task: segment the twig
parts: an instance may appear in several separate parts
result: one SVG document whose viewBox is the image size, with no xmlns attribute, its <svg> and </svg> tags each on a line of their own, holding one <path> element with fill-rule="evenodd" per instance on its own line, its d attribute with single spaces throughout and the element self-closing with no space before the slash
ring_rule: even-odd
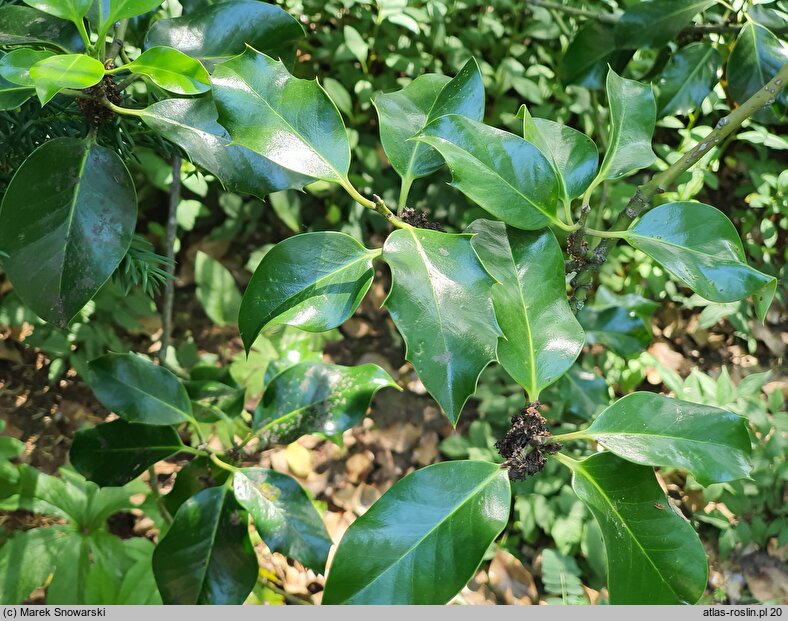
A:
<svg viewBox="0 0 788 621">
<path fill-rule="evenodd" d="M 113 41 L 107 53 L 105 60 L 112 60 L 114 65 L 114 60 L 121 50 L 122 49 L 128 24 L 128 19 L 121 19 L 118 23 L 114 36 Z"/>
<path fill-rule="evenodd" d="M 166 227 L 165 246 L 166 255 L 169 261 L 165 267 L 169 277 L 164 284 L 164 294 L 162 314 L 162 334 L 160 342 L 160 348 L 157 355 L 160 362 L 164 365 L 171 338 L 174 297 L 174 278 L 175 264 L 174 247 L 177 229 L 177 208 L 180 201 L 181 179 L 181 167 L 182 161 L 180 156 L 172 156 L 172 180 L 170 191 L 167 223 Z"/>
<path fill-rule="evenodd" d="M 169 526 L 174 520 L 164 504 L 162 497 L 159 490 L 157 476 L 153 466 L 148 468 L 149 482 L 149 486 L 151 490 L 151 494 L 158 509 L 163 519 Z"/>
<path fill-rule="evenodd" d="M 785 64 L 773 78 L 747 101 L 720 120 L 708 136 L 667 169 L 653 176 L 650 181 L 640 186 L 625 208 L 618 216 L 610 231 L 624 231 L 640 215 L 649 209 L 653 198 L 673 185 L 677 178 L 693 166 L 714 147 L 719 145 L 748 119 L 759 110 L 772 102 L 788 83 L 788 64 Z M 617 242 L 619 238 L 604 238 L 594 252 L 594 260 L 580 267 L 572 282 L 573 290 L 570 300 L 570 304 L 575 312 L 581 309 L 587 296 L 587 291 L 593 283 L 593 275 L 605 261 L 610 250 Z"/>
<path fill-rule="evenodd" d="M 613 25 L 619 21 L 619 16 L 609 13 L 597 12 L 563 5 L 559 2 L 555 2 L 550 0 L 528 0 L 527 4 L 551 10 L 560 11 L 568 15 L 593 19 L 599 22 Z M 745 24 L 699 24 L 686 27 L 682 32 L 688 32 L 704 34 L 717 33 L 734 33 L 740 31 Z M 782 34 L 788 31 L 788 27 L 783 26 L 771 28 L 771 31 L 775 34 Z"/>
</svg>

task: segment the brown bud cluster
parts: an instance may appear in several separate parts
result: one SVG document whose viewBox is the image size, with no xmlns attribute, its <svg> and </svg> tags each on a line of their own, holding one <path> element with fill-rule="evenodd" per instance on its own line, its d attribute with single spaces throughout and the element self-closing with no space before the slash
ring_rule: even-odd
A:
<svg viewBox="0 0 788 621">
<path fill-rule="evenodd" d="M 539 412 L 539 401 L 529 404 L 511 419 L 511 426 L 504 437 L 495 444 L 501 456 L 505 458 L 502 466 L 508 469 L 508 475 L 511 480 L 522 480 L 539 472 L 544 468 L 548 455 L 555 453 L 561 448 L 560 444 L 547 442 L 547 438 L 551 435 L 547 428 L 545 420 Z"/>
</svg>

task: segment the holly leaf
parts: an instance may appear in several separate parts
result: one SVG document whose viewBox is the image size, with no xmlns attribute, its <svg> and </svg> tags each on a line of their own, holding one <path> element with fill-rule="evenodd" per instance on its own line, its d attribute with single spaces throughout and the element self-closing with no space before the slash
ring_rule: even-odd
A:
<svg viewBox="0 0 788 621">
<path fill-rule="evenodd" d="M 88 88 L 100 82 L 104 76 L 104 66 L 99 60 L 83 54 L 67 54 L 53 56 L 41 60 L 30 68 L 29 73 L 42 106 L 47 104 L 62 88 L 79 89 Z"/>
<path fill-rule="evenodd" d="M 371 285 L 374 274 L 372 262 L 379 252 L 368 250 L 352 237 L 344 233 L 334 232 L 314 232 L 291 237 L 274 246 L 263 258 L 252 277 L 242 299 L 239 316 L 239 330 L 248 352 L 261 330 L 279 324 L 291 325 L 310 332 L 323 332 L 341 325 L 353 314 Z"/>
<path fill-rule="evenodd" d="M 168 531 L 159 542 L 153 554 L 153 570 L 164 604 L 186 604 L 241 605 L 254 587 L 258 573 L 258 562 L 249 537 L 247 513 L 240 507 L 227 485 L 202 490 L 180 506 Z"/>
<path fill-rule="evenodd" d="M 594 179 L 599 165 L 599 156 L 596 145 L 588 136 L 570 127 L 546 119 L 532 118 L 524 104 L 518 113 L 523 119 L 523 137 L 534 145 L 552 162 L 558 180 L 561 194 L 565 202 L 582 194 Z"/>
<path fill-rule="evenodd" d="M 207 92 L 210 88 L 210 77 L 207 71 L 199 61 L 175 49 L 162 46 L 157 46 L 147 50 L 130 63 L 121 66 L 121 70 L 129 71 L 134 74 L 147 76 L 155 84 L 163 89 L 176 94 L 185 95 L 196 95 Z"/>
<path fill-rule="evenodd" d="M 282 62 L 273 59 L 249 47 L 245 52 L 216 66 L 212 78 L 214 96 L 219 112 L 219 122 L 229 133 L 234 144 L 243 146 L 292 171 L 315 178 L 347 185 L 350 156 L 348 136 L 340 113 L 327 94 L 317 82 L 295 78 L 287 70 Z"/>
<path fill-rule="evenodd" d="M 88 383 L 100 402 L 129 422 L 153 425 L 171 425 L 189 421 L 192 413 L 191 404 L 185 388 L 175 375 L 167 369 L 137 355 L 111 353 L 89 362 Z"/>
<path fill-rule="evenodd" d="M 715 407 L 687 402 L 647 392 L 637 392 L 626 396 L 611 405 L 598 416 L 589 428 L 580 433 L 584 436 L 592 439 L 624 459 L 643 465 L 681 468 L 689 472 L 704 486 L 747 477 L 751 469 L 749 459 L 751 444 L 745 419 L 730 412 Z"/>
<path fill-rule="evenodd" d="M 592 512 L 602 531 L 608 563 L 608 589 L 611 604 L 695 604 L 704 593 L 708 574 L 708 565 L 704 548 L 690 523 L 671 509 L 668 498 L 659 485 L 651 468 L 631 463 L 605 451 L 578 462 L 560 459 L 573 470 L 572 486 L 576 493 Z"/>
<path fill-rule="evenodd" d="M 446 115 L 430 123 L 416 139 L 425 142 L 436 149 L 445 159 L 452 174 L 452 184 L 489 213 L 513 227 L 529 230 L 538 229 L 558 220 L 556 213 L 559 194 L 559 183 L 550 161 L 533 144 L 514 134 L 493 128 L 458 115 Z"/>
<path fill-rule="evenodd" d="M 743 246 L 733 223 L 719 210 L 709 205 L 691 202 L 674 202 L 661 205 L 642 216 L 623 236 L 629 244 L 652 257 L 681 282 L 704 298 L 714 302 L 734 302 L 753 295 L 758 316 L 762 322 L 776 292 L 776 278 L 762 273 L 747 265 Z"/>
<path fill-rule="evenodd" d="M 465 231 L 474 234 L 471 243 L 485 268 L 497 282 L 491 290 L 497 320 L 503 334 L 498 343 L 498 360 L 513 379 L 526 390 L 531 401 L 537 401 L 541 390 L 555 381 L 570 368 L 581 350 L 584 342 L 584 332 L 571 311 L 565 293 L 564 257 L 560 246 L 550 229 L 534 232 L 520 231 L 490 220 L 477 220 Z"/>
<path fill-rule="evenodd" d="M 435 464 L 412 473 L 398 481 L 365 513 L 350 526 L 341 540 L 333 559 L 323 598 L 323 604 L 443 605 L 459 592 L 476 571 L 488 547 L 508 522 L 511 490 L 506 472 L 497 464 L 480 461 L 453 461 Z"/>
<path fill-rule="evenodd" d="M 394 231 L 385 242 L 382 256 L 392 269 L 392 287 L 384 303 L 406 344 L 406 359 L 411 362 L 424 385 L 439 404 L 454 426 L 457 422 L 463 406 L 475 389 L 480 374 L 487 365 L 496 359 L 497 342 L 501 332 L 495 317 L 490 289 L 495 281 L 485 270 L 471 246 L 471 235 L 455 235 L 424 229 L 407 228 Z"/>
<path fill-rule="evenodd" d="M 611 69 L 607 73 L 606 88 L 610 112 L 610 125 L 608 147 L 593 186 L 605 179 L 618 179 L 638 170 L 649 166 L 657 159 L 651 147 L 651 141 L 656 121 L 656 105 L 651 85 L 646 85 L 636 81 L 622 78 Z"/>
<path fill-rule="evenodd" d="M 285 45 L 303 36 L 304 32 L 298 20 L 278 6 L 256 0 L 231 0 L 204 6 L 179 17 L 159 20 L 152 25 L 145 38 L 145 49 L 155 46 L 173 47 L 190 56 L 214 63 L 244 52 L 247 45 L 264 52 L 275 53 Z"/>
<path fill-rule="evenodd" d="M 218 112 L 212 97 L 205 96 L 191 99 L 170 98 L 157 102 L 139 112 L 140 118 L 150 127 L 172 142 L 180 146 L 194 163 L 217 176 L 228 191 L 252 194 L 262 199 L 269 193 L 285 189 L 301 189 L 314 179 L 293 172 L 276 164 L 249 149 L 233 144 L 227 131 L 217 122 Z"/>
<path fill-rule="evenodd" d="M 173 427 L 129 423 L 120 419 L 76 432 L 69 454 L 70 460 L 75 469 L 86 478 L 101 486 L 121 486 L 131 481 L 141 474 L 150 466 L 180 451 L 184 446 Z"/>
<path fill-rule="evenodd" d="M 423 142 L 408 141 L 421 132 L 431 121 L 448 114 L 458 114 L 476 121 L 482 121 L 484 110 L 484 88 L 479 67 L 474 59 L 470 59 L 453 79 L 433 73 L 419 76 L 400 91 L 376 95 L 373 101 L 379 117 L 381 143 L 392 166 L 403 179 L 412 180 L 431 174 L 440 168 L 444 161 L 439 153 Z"/>
<path fill-rule="evenodd" d="M 662 117 L 671 114 L 687 114 L 697 108 L 712 90 L 717 81 L 717 76 L 722 63 L 721 55 L 712 45 L 704 43 L 693 43 L 682 49 L 672 56 L 657 82 L 658 94 L 658 116 Z"/>
<path fill-rule="evenodd" d="M 342 432 L 356 424 L 362 419 L 377 391 L 385 387 L 399 388 L 393 380 L 383 369 L 373 364 L 346 367 L 316 362 L 302 362 L 289 367 L 271 379 L 254 414 L 253 427 L 260 435 L 263 443 L 289 444 L 305 434 L 320 434 L 335 440 L 341 436 Z"/>
<path fill-rule="evenodd" d="M 261 468 L 242 468 L 233 477 L 233 486 L 236 499 L 249 513 L 257 531 L 270 550 L 294 559 L 319 573 L 324 573 L 326 561 L 332 541 L 320 516 L 304 490 L 292 477 L 275 471 Z"/>
<path fill-rule="evenodd" d="M 9 255 L 4 261 L 4 268 L 17 293 L 27 305 L 43 319 L 64 328 L 110 277 L 125 255 L 131 243 L 136 222 L 137 206 L 135 191 L 131 177 L 123 162 L 115 152 L 94 143 L 73 138 L 58 138 L 47 141 L 32 153 L 18 169 L 7 189 L 0 208 L 0 250 Z"/>
<path fill-rule="evenodd" d="M 615 39 L 618 47 L 635 49 L 644 48 L 659 48 L 674 40 L 681 30 L 688 26 L 694 16 L 715 4 L 715 0 L 653 0 L 638 3 L 628 8 L 620 17 L 615 25 Z"/>
</svg>

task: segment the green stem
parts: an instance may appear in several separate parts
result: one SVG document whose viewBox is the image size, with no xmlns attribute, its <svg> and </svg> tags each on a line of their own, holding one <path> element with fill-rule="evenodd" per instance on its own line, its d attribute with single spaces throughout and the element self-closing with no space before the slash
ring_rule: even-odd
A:
<svg viewBox="0 0 788 621">
<path fill-rule="evenodd" d="M 90 41 L 88 33 L 85 27 L 84 20 L 80 18 L 74 21 L 81 38 L 87 54 L 93 54 L 93 47 Z"/>
<path fill-rule="evenodd" d="M 118 53 L 122 51 L 129 19 L 123 19 L 118 22 L 118 26 L 115 31 L 112 43 L 107 53 L 105 60 L 112 60 L 113 62 Z M 106 33 L 101 39 L 102 41 L 106 38 Z"/>
<path fill-rule="evenodd" d="M 151 490 L 151 494 L 158 509 L 163 519 L 169 526 L 174 520 L 164 504 L 163 500 L 158 487 L 157 476 L 153 466 L 148 468 L 149 482 L 149 486 Z"/>
<path fill-rule="evenodd" d="M 402 179 L 401 187 L 398 202 L 398 211 L 402 211 L 406 206 L 408 197 L 412 184 L 414 180 L 412 176 L 408 172 Z"/>
<path fill-rule="evenodd" d="M 574 222 L 572 213 L 571 208 L 571 199 L 564 199 L 563 201 L 564 211 L 564 215 L 567 222 L 570 226 L 574 226 Z"/>
<path fill-rule="evenodd" d="M 394 226 L 398 228 L 412 228 L 408 224 L 399 219 L 394 213 L 390 211 L 383 200 L 376 196 L 374 201 L 370 200 L 365 197 L 351 184 L 349 180 L 345 179 L 339 183 L 353 199 L 363 206 L 380 214 Z"/>
<path fill-rule="evenodd" d="M 551 456 L 568 468 L 573 471 L 577 469 L 580 463 L 579 461 L 571 458 L 565 454 L 559 452 L 552 455 Z"/>
<path fill-rule="evenodd" d="M 583 439 L 590 439 L 585 430 L 584 430 L 569 433 L 549 436 L 549 441 L 562 443 L 574 440 Z"/>
<path fill-rule="evenodd" d="M 140 117 L 142 110 L 137 110 L 131 109 L 118 106 L 110 101 L 106 98 L 102 98 L 102 104 L 117 114 Z"/>
<path fill-rule="evenodd" d="M 122 91 L 129 87 L 132 83 L 141 78 L 139 75 L 132 74 L 121 81 L 117 83 L 117 87 L 118 91 Z"/>
<path fill-rule="evenodd" d="M 625 237 L 625 232 L 611 230 L 609 231 L 603 231 L 588 227 L 585 227 L 584 229 L 586 233 L 597 237 L 606 238 L 612 238 L 619 239 Z"/>
<path fill-rule="evenodd" d="M 209 456 L 209 458 L 216 466 L 229 472 L 234 473 L 238 471 L 238 468 L 227 463 L 218 458 L 215 454 L 211 453 Z"/>
</svg>

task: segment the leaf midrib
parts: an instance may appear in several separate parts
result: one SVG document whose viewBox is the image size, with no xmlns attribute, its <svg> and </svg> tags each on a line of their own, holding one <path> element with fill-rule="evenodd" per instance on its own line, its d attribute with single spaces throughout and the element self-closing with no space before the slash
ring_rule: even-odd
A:
<svg viewBox="0 0 788 621">
<path fill-rule="evenodd" d="M 428 266 L 435 267 L 428 257 L 426 252 L 415 233 L 413 228 L 408 228 L 407 231 L 412 237 L 427 274 L 427 279 L 434 305 L 441 337 L 444 352 L 449 352 L 449 346 L 446 337 L 445 330 L 440 310 L 440 306 L 437 295 L 431 278 Z M 452 374 L 451 369 L 453 361 L 453 356 L 446 362 L 446 378 L 450 403 L 454 405 Z M 435 270 L 441 272 L 436 267 Z M 460 416 L 458 411 L 457 416 Z"/>
<path fill-rule="evenodd" d="M 651 433 L 621 431 L 615 432 L 594 430 L 590 426 L 587 431 L 589 436 L 593 437 L 597 437 L 605 435 L 609 436 L 613 435 L 622 436 L 635 436 L 661 438 L 683 442 L 691 444 L 697 444 L 701 445 L 706 444 L 717 447 L 722 447 L 731 449 L 730 445 L 725 443 L 699 440 L 692 439 L 680 436 L 676 436 Z M 604 444 L 604 441 L 599 442 Z"/>
<path fill-rule="evenodd" d="M 531 400 L 535 402 L 538 398 L 538 390 L 536 374 L 536 354 L 533 343 L 533 338 L 527 306 L 525 300 L 521 282 L 518 275 L 517 265 L 514 259 L 514 254 L 508 234 L 506 236 L 509 248 L 508 256 L 511 260 L 519 296 L 523 309 L 523 317 L 524 317 L 528 343 L 528 353 L 530 361 L 531 389 L 528 393 Z"/>
<path fill-rule="evenodd" d="M 93 146 L 83 142 L 85 147 L 81 162 L 80 161 L 77 177 L 77 181 L 74 187 L 70 203 L 66 227 L 64 249 L 62 256 L 62 263 L 59 267 L 58 289 L 57 293 L 58 299 L 63 300 L 62 293 L 64 289 L 64 283 L 67 249 L 71 235 L 70 235 L 77 203 L 77 199 L 80 193 L 82 185 L 84 172 L 88 158 Z M 69 320 L 70 318 L 64 316 L 63 320 Z"/>
<path fill-rule="evenodd" d="M 627 232 L 622 235 L 628 242 L 632 239 L 637 240 L 641 240 L 659 245 L 660 244 L 685 251 L 685 252 L 702 257 L 708 257 L 723 261 L 731 261 L 752 269 L 749 265 L 743 262 L 740 258 L 734 259 L 727 257 L 722 257 L 695 249 L 688 246 L 683 246 L 667 240 L 663 238 L 659 239 L 653 236 L 647 236 L 637 233 L 634 230 Z"/>
<path fill-rule="evenodd" d="M 393 568 L 398 565 L 401 561 L 407 557 L 438 529 L 451 517 L 460 511 L 460 509 L 476 496 L 480 490 L 487 486 L 496 478 L 500 475 L 501 470 L 496 470 L 489 475 L 470 492 L 449 512 L 441 519 L 416 542 L 413 544 L 392 563 L 387 566 L 383 571 L 379 573 L 369 582 L 344 600 L 346 602 L 354 597 L 367 590 Z"/>
<path fill-rule="evenodd" d="M 225 502 L 228 489 L 226 484 L 221 486 L 221 501 L 219 506 L 219 510 L 216 514 L 212 531 L 209 541 L 209 546 L 207 555 L 207 560 L 204 564 L 200 581 L 200 589 L 197 596 L 198 604 L 205 588 L 206 577 L 214 554 L 215 542 L 224 507 Z"/>
</svg>

